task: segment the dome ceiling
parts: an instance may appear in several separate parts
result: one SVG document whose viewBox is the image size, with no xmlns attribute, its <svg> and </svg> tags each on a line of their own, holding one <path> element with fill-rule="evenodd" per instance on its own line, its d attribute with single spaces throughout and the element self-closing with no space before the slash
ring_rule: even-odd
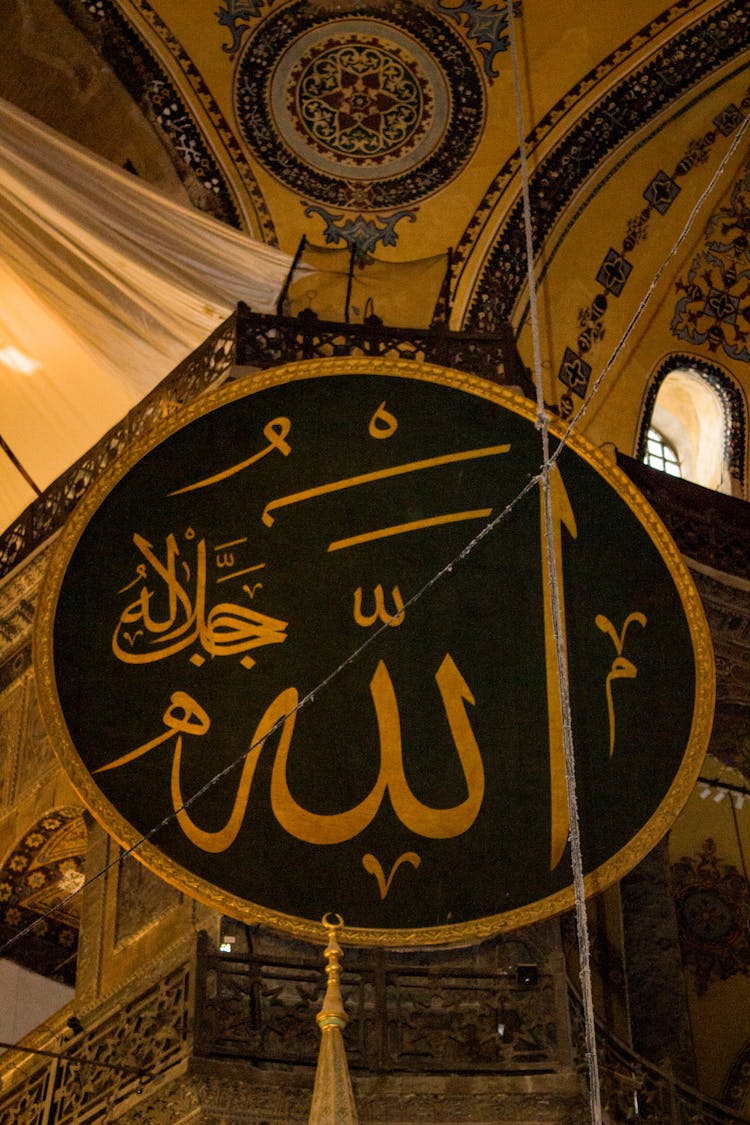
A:
<svg viewBox="0 0 750 1125">
<path fill-rule="evenodd" d="M 422 0 L 418 3 L 330 0 L 222 0 L 216 13 L 174 0 L 55 0 L 58 5 L 108 63 L 171 152 L 174 165 L 196 202 L 257 237 L 293 251 L 303 230 L 312 242 L 351 243 L 366 226 L 380 234 L 376 248 L 409 259 L 457 246 L 463 259 L 482 254 L 471 270 L 473 279 L 483 266 L 506 278 L 508 257 L 518 257 L 519 189 L 517 108 L 506 4 L 475 0 Z M 518 73 L 539 242 L 583 187 L 621 146 L 644 145 L 668 126 L 673 132 L 684 107 L 745 70 L 750 32 L 745 5 L 738 0 L 718 4 L 684 1 L 669 7 L 652 0 L 629 4 L 557 5 L 525 0 L 515 21 Z M 662 207 L 675 189 L 667 173 L 654 187 Z M 510 276 L 511 290 L 523 283 Z"/>
</svg>

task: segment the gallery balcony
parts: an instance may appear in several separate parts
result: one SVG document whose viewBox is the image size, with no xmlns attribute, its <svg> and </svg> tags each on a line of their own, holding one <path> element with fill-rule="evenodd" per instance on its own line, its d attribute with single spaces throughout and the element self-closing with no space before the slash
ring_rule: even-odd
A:
<svg viewBox="0 0 750 1125">
<path fill-rule="evenodd" d="M 272 1108 L 275 1090 L 284 1090 L 285 1105 L 298 1107 L 289 1125 L 306 1123 L 320 1036 L 314 1020 L 324 991 L 320 950 L 302 945 L 291 955 L 251 953 L 239 956 L 215 951 L 201 934 L 194 955 L 149 986 L 111 1000 L 89 1016 L 82 1030 L 68 1007 L 23 1041 L 29 1052 L 8 1049 L 0 1060 L 0 1125 L 79 1125 L 99 1121 L 178 1121 L 191 1105 L 209 1117 L 223 1106 L 226 1120 L 235 1120 L 232 1109 Z M 560 974 L 524 961 L 509 967 L 500 945 L 486 944 L 484 960 L 497 960 L 495 969 L 467 964 L 478 959 L 467 950 L 434 954 L 347 950 L 342 987 L 350 1022 L 344 1036 L 357 1102 L 378 1121 L 389 1098 L 455 1099 L 483 1096 L 517 1108 L 518 1120 L 536 1121 L 542 1104 L 548 1121 L 562 1121 L 571 1110 L 585 1112 L 582 1018 L 575 991 L 560 985 Z M 597 1043 L 603 1103 L 609 1122 L 649 1121 L 657 1125 L 748 1122 L 746 1117 L 700 1095 L 601 1032 Z M 506 953 L 519 951 L 511 937 Z"/>
</svg>

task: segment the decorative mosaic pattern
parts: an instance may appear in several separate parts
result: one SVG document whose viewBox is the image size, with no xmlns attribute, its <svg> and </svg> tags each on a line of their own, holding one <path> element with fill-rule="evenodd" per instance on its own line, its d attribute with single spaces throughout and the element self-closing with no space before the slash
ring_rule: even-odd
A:
<svg viewBox="0 0 750 1125">
<path fill-rule="evenodd" d="M 241 227 L 239 215 L 228 184 L 216 161 L 200 128 L 163 69 L 113 0 L 55 0 L 56 4 L 86 37 L 97 52 L 108 64 L 147 117 L 156 127 L 195 206 L 236 227 Z"/>
<path fill-rule="evenodd" d="M 591 366 L 580 356 L 570 348 L 566 348 L 559 374 L 559 378 L 564 384 L 581 397 L 585 394 L 591 373 Z"/>
<path fill-rule="evenodd" d="M 306 217 L 316 214 L 323 219 L 325 225 L 324 236 L 327 245 L 336 245 L 340 242 L 356 252 L 357 261 L 363 265 L 380 242 L 384 246 L 392 246 L 397 244 L 396 223 L 407 217 L 412 223 L 417 219 L 414 211 L 402 210 L 391 215 L 374 220 L 358 215 L 354 219 L 344 218 L 344 214 L 332 215 L 321 207 L 311 206 L 305 209 Z"/>
<path fill-rule="evenodd" d="M 577 341 L 578 353 L 585 354 L 590 351 L 594 343 L 603 339 L 605 332 L 603 321 L 609 306 L 609 297 L 620 297 L 632 269 L 632 264 L 624 255 L 646 240 L 652 218 L 665 215 L 681 190 L 678 180 L 706 162 L 718 134 L 716 129 L 711 129 L 702 137 L 690 142 L 671 175 L 659 170 L 642 193 L 648 205 L 628 220 L 620 251 L 610 248 L 596 278 L 604 291 L 595 296 L 590 306 L 579 309 L 580 333 Z M 563 417 L 568 418 L 574 412 L 574 400 L 569 392 L 573 391 L 583 400 L 588 390 L 588 379 L 573 387 L 566 376 L 566 369 L 569 365 L 566 354 L 558 374 L 559 380 L 570 389 L 561 395 L 560 408 Z M 724 303 L 719 292 L 711 294 L 712 305 L 721 313 Z M 742 451 L 733 453 L 735 464 L 744 457 L 744 446 Z M 742 105 L 750 112 L 750 90 Z M 744 418 L 742 404 L 738 404 L 736 418 Z M 727 418 L 731 425 L 735 415 L 727 408 Z"/>
<path fill-rule="evenodd" d="M 676 283 L 678 298 L 671 327 L 675 337 L 695 345 L 706 345 L 711 353 L 720 351 L 733 360 L 750 363 L 750 244 L 747 239 L 750 226 L 750 161 L 733 189 L 730 204 L 714 213 L 707 224 L 703 249 L 693 260 L 686 277 Z"/>
<path fill-rule="evenodd" d="M 361 169 L 376 169 L 387 160 L 409 157 L 425 137 L 434 118 L 434 102 L 430 85 L 415 59 L 396 43 L 390 43 L 385 50 L 373 36 L 350 34 L 344 44 L 335 40 L 323 43 L 296 62 L 282 78 L 289 122 L 303 148 L 310 147 L 323 158 L 331 155 L 353 175 Z"/>
<path fill-rule="evenodd" d="M 223 149 L 231 164 L 233 172 L 239 175 L 246 195 L 243 205 L 251 204 L 254 212 L 252 230 L 255 235 L 270 245 L 277 246 L 278 242 L 270 213 L 253 171 L 236 136 L 211 93 L 206 82 L 189 54 L 154 9 L 149 0 L 129 0 L 140 14 L 169 53 L 182 74 L 185 84 L 200 101 L 203 111 L 209 118 Z M 241 216 L 235 225 L 246 225 Z"/>
<path fill-rule="evenodd" d="M 10 950 L 11 957 L 24 963 L 27 954 L 35 971 L 53 973 L 69 980 L 71 969 L 61 969 L 62 964 L 74 955 L 77 942 L 79 899 L 68 897 L 80 889 L 84 879 L 86 834 L 80 810 L 73 808 L 61 808 L 41 818 L 23 838 L 6 860 L 0 872 L 0 933 L 5 941 L 32 923 L 37 923 L 32 934 Z M 55 912 L 48 917 L 41 917 L 51 910 Z"/>
<path fill-rule="evenodd" d="M 650 204 L 662 215 L 666 214 L 675 198 L 681 189 L 677 183 L 663 171 L 658 171 L 643 193 L 645 200 Z"/>
<path fill-rule="evenodd" d="M 530 190 L 535 244 L 540 245 L 582 184 L 591 177 L 604 159 L 617 147 L 659 115 L 692 88 L 732 60 L 740 57 L 750 44 L 750 13 L 745 0 L 730 0 L 714 9 L 709 17 L 675 35 L 645 65 L 633 71 L 607 93 L 556 146 L 531 179 Z M 489 254 L 468 317 L 470 325 L 490 329 L 500 320 L 509 318 L 528 277 L 522 207 L 520 200 L 512 209 Z M 495 203 L 519 169 L 517 153 L 502 167 L 456 250 L 456 262 L 466 257 Z M 578 99 L 582 98 L 610 68 L 615 58 L 609 57 L 581 81 L 546 115 L 529 137 L 529 145 L 536 146 Z M 617 51 L 619 61 L 647 43 L 673 19 L 683 17 L 690 0 L 681 0 L 653 26 L 646 27 Z M 706 157 L 704 142 L 696 142 L 670 178 L 675 181 Z M 709 145 L 715 140 L 718 128 L 706 134 Z M 640 238 L 637 224 L 630 237 Z"/>
<path fill-rule="evenodd" d="M 683 858 L 672 866 L 673 891 L 677 908 L 681 944 L 684 964 L 694 973 L 697 994 L 703 994 L 712 982 L 728 979 L 738 973 L 750 974 L 750 886 L 736 867 L 721 860 L 717 854 L 715 841 L 708 837 L 696 856 Z"/>
<path fill-rule="evenodd" d="M 231 42 L 222 46 L 223 51 L 233 59 L 240 46 L 243 38 L 248 29 L 249 21 L 259 16 L 264 8 L 264 0 L 222 0 L 222 5 L 215 14 L 218 22 L 221 26 L 226 26 L 231 36 Z"/>
<path fill-rule="evenodd" d="M 507 6 L 493 4 L 485 5 L 479 0 L 459 0 L 458 6 L 454 6 L 453 0 L 432 0 L 434 9 L 449 16 L 456 22 L 466 27 L 468 39 L 476 44 L 483 59 L 485 75 L 491 83 L 498 76 L 495 61 L 497 55 L 508 50 L 510 45 L 508 33 Z M 514 6 L 514 15 L 520 15 L 520 0 Z"/>
<path fill-rule="evenodd" d="M 744 119 L 744 113 L 735 104 L 730 104 L 714 119 L 714 123 L 723 136 L 729 136 L 737 129 Z"/>
<path fill-rule="evenodd" d="M 399 7 L 384 17 L 380 7 L 353 6 L 349 11 L 314 12 L 302 1 L 271 15 L 246 41 L 236 70 L 235 109 L 239 129 L 246 143 L 267 170 L 293 191 L 320 204 L 351 210 L 378 211 L 406 207 L 445 186 L 461 170 L 473 151 L 485 119 L 483 86 L 469 49 L 442 19 L 423 8 Z"/>
<path fill-rule="evenodd" d="M 632 264 L 617 250 L 610 248 L 597 275 L 597 281 L 610 293 L 614 296 L 620 295 L 632 269 Z"/>
</svg>

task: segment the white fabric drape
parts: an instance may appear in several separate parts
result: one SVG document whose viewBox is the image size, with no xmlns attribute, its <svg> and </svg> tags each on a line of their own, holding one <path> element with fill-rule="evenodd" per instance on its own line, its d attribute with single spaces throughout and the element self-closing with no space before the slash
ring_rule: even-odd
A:
<svg viewBox="0 0 750 1125">
<path fill-rule="evenodd" d="M 0 99 L 0 433 L 40 488 L 47 485 L 202 341 L 243 299 L 257 311 L 272 311 L 292 258 L 188 207 L 175 203 L 137 178 L 81 148 Z M 28 486 L 11 478 L 6 462 L 0 458 L 0 526 L 4 526 L 29 501 Z M 17 351 L 30 358 L 32 372 L 15 371 L 12 360 Z"/>
<path fill-rule="evenodd" d="M 153 354 L 162 355 L 171 366 L 204 339 L 241 298 L 260 311 L 271 311 L 289 265 L 289 257 L 205 215 L 171 201 L 141 181 L 56 134 L 6 102 L 0 101 L 0 243 L 3 259 L 125 377 L 142 391 L 153 385 Z M 158 375 L 166 373 L 162 362 Z"/>
</svg>

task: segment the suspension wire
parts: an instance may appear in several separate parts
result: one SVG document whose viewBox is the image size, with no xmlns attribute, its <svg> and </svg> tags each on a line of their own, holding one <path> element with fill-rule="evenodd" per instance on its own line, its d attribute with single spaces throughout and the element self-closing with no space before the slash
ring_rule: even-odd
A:
<svg viewBox="0 0 750 1125">
<path fill-rule="evenodd" d="M 548 438 L 549 416 L 544 403 L 542 380 L 542 367 L 536 281 L 534 269 L 534 252 L 529 178 L 520 78 L 520 69 L 514 23 L 514 0 L 507 0 L 507 21 L 511 51 L 517 131 L 519 142 L 519 152 L 522 192 L 522 198 L 529 298 L 530 322 L 532 333 L 533 365 L 537 406 L 537 428 L 542 431 L 544 466 L 548 459 Z"/>
<path fill-rule="evenodd" d="M 507 21 L 511 54 L 522 189 L 530 318 L 537 403 L 537 427 L 541 433 L 543 463 L 541 484 L 543 500 L 546 564 L 549 586 L 551 613 L 561 713 L 571 860 L 572 866 L 584 1020 L 584 1035 L 589 1077 L 589 1097 L 592 1125 L 601 1125 L 602 1117 L 594 1005 L 591 979 L 590 952 L 576 781 L 575 754 L 572 726 L 565 629 L 561 600 L 560 577 L 555 547 L 550 473 L 555 467 L 550 458 L 549 413 L 545 407 L 541 355 L 530 192 L 518 51 L 515 32 L 513 0 L 507 0 Z"/>
</svg>

